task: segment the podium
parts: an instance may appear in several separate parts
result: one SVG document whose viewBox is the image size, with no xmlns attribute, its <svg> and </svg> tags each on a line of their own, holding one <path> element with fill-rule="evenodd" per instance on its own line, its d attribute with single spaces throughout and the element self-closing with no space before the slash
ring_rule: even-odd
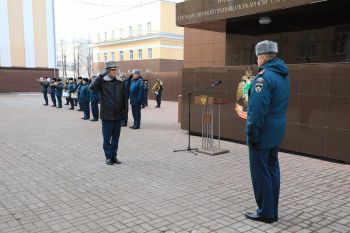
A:
<svg viewBox="0 0 350 233">
<path fill-rule="evenodd" d="M 228 104 L 228 100 L 219 99 L 211 97 L 204 95 L 199 96 L 195 96 L 195 104 L 202 106 L 202 121 L 201 119 L 202 127 L 202 145 L 201 149 L 198 149 L 198 152 L 214 156 L 215 155 L 223 154 L 229 152 L 229 150 L 223 149 L 221 147 L 221 105 Z M 218 132 L 218 140 L 214 140 L 214 111 L 217 106 L 218 110 L 218 120 L 217 124 Z"/>
</svg>

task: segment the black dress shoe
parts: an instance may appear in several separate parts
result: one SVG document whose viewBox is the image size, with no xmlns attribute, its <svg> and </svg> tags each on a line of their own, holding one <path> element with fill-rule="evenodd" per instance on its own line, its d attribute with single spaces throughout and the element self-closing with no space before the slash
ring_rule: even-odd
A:
<svg viewBox="0 0 350 233">
<path fill-rule="evenodd" d="M 114 161 L 113 162 L 116 164 L 121 164 L 121 162 L 116 158 L 112 160 Z"/>
<path fill-rule="evenodd" d="M 113 163 L 112 159 L 107 159 L 106 162 L 107 165 L 113 165 Z"/>
<path fill-rule="evenodd" d="M 131 126 L 128 128 L 134 129 L 135 127 L 136 126 Z"/>
<path fill-rule="evenodd" d="M 67 110 L 74 110 L 74 108 L 70 108 Z"/>
<path fill-rule="evenodd" d="M 43 106 L 48 106 L 48 104 L 43 104 Z"/>
<path fill-rule="evenodd" d="M 125 125 L 121 125 L 121 127 L 126 127 L 128 125 L 123 124 Z"/>
<path fill-rule="evenodd" d="M 51 107 L 56 107 L 56 105 L 52 105 Z"/>
<path fill-rule="evenodd" d="M 268 223 L 272 223 L 278 220 L 277 219 L 277 218 L 272 219 L 264 218 L 257 215 L 259 214 L 255 213 L 246 213 L 245 216 L 246 218 L 254 221 L 258 221 Z"/>
<path fill-rule="evenodd" d="M 84 111 L 82 109 L 78 109 L 77 111 Z"/>
<path fill-rule="evenodd" d="M 97 119 L 92 119 L 89 121 L 93 121 L 94 122 L 99 120 Z"/>
<path fill-rule="evenodd" d="M 140 127 L 133 127 L 133 129 L 140 129 Z"/>
</svg>

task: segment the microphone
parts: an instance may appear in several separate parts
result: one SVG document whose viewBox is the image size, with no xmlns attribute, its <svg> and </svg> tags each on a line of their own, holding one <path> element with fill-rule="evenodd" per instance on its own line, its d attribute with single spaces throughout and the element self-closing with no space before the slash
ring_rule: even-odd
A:
<svg viewBox="0 0 350 233">
<path fill-rule="evenodd" d="M 220 80 L 218 81 L 216 81 L 213 85 L 212 83 L 212 87 L 214 87 L 219 85 L 223 82 Z"/>
</svg>

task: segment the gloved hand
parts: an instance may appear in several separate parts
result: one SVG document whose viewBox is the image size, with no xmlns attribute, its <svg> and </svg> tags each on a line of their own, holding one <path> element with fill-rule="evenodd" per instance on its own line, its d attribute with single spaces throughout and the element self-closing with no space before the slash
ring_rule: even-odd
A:
<svg viewBox="0 0 350 233">
<path fill-rule="evenodd" d="M 257 146 L 259 141 L 259 133 L 258 128 L 257 130 L 254 126 L 253 129 L 252 127 L 248 133 L 247 131 L 247 142 L 248 146 L 254 147 L 253 148 Z"/>
<path fill-rule="evenodd" d="M 254 148 L 257 146 L 258 142 L 256 139 L 256 138 L 253 137 L 248 135 L 247 139 L 247 143 L 249 147 L 250 146 Z"/>
<path fill-rule="evenodd" d="M 98 76 L 101 78 L 105 76 L 109 73 L 109 70 L 108 69 L 106 70 Z"/>
</svg>

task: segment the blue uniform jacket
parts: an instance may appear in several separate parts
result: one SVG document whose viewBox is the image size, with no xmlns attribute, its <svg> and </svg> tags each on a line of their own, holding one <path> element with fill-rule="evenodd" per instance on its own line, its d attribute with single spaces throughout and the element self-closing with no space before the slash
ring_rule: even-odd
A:
<svg viewBox="0 0 350 233">
<path fill-rule="evenodd" d="M 69 93 L 74 93 L 76 90 L 76 84 L 72 83 L 69 83 L 68 85 L 68 89 Z"/>
<path fill-rule="evenodd" d="M 142 83 L 142 79 L 141 78 L 137 78 L 139 79 L 131 80 L 130 89 L 130 104 L 133 105 L 137 105 L 141 104 L 143 96 L 144 90 Z"/>
<path fill-rule="evenodd" d="M 50 94 L 53 96 L 55 96 L 56 90 L 56 86 L 54 86 L 50 84 Z"/>
<path fill-rule="evenodd" d="M 99 101 L 99 91 L 93 91 L 90 89 L 89 88 L 90 96 L 90 101 L 91 103 L 95 103 Z"/>
<path fill-rule="evenodd" d="M 64 85 L 63 83 L 59 83 L 56 87 L 56 95 L 57 97 L 61 97 L 63 93 L 63 89 Z"/>
<path fill-rule="evenodd" d="M 127 78 L 124 82 L 125 88 L 126 86 L 127 94 L 128 99 L 130 95 L 130 87 L 132 78 L 131 80 L 131 78 Z"/>
<path fill-rule="evenodd" d="M 276 58 L 259 67 L 259 72 L 252 83 L 249 93 L 248 110 L 248 114 L 246 128 L 247 140 L 248 146 L 261 150 L 271 149 L 279 146 L 282 142 L 284 136 L 286 123 L 286 114 L 288 107 L 288 103 L 290 91 L 290 84 L 288 76 L 288 69 L 283 60 Z"/>
<path fill-rule="evenodd" d="M 81 83 L 75 84 L 77 85 L 77 89 L 76 87 L 78 93 L 79 93 L 83 84 Z"/>
<path fill-rule="evenodd" d="M 90 96 L 89 85 L 87 84 L 82 84 L 80 88 L 79 97 L 79 102 L 83 104 L 85 103 L 89 103 L 90 102 L 89 98 Z"/>
<path fill-rule="evenodd" d="M 48 92 L 48 89 L 49 85 L 46 81 L 42 81 L 41 83 L 40 81 L 41 88 L 41 92 L 45 94 L 49 93 Z"/>
</svg>

